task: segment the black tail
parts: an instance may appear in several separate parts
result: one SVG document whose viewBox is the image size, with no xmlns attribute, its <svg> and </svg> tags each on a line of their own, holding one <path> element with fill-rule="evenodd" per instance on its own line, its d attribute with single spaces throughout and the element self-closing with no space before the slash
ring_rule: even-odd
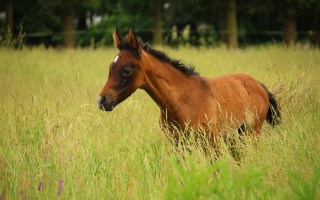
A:
<svg viewBox="0 0 320 200">
<path fill-rule="evenodd" d="M 266 121 L 273 126 L 276 125 L 280 124 L 281 120 L 281 116 L 279 108 L 277 103 L 275 99 L 273 94 L 269 91 L 268 90 L 264 84 L 260 83 L 260 85 L 264 88 L 267 93 L 269 99 L 269 103 L 270 103 L 266 118 Z"/>
</svg>

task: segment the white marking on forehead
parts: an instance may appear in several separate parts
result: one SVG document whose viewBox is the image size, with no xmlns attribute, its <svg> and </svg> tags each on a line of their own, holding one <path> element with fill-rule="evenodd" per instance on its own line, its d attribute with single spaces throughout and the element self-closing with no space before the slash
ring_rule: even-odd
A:
<svg viewBox="0 0 320 200">
<path fill-rule="evenodd" d="M 116 63 L 119 58 L 118 54 L 114 59 L 114 61 L 112 62 Z"/>
</svg>

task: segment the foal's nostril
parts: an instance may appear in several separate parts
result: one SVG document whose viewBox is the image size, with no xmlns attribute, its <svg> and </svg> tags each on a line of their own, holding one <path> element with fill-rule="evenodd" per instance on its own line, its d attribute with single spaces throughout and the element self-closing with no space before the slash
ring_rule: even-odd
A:
<svg viewBox="0 0 320 200">
<path fill-rule="evenodd" d="M 99 96 L 97 100 L 98 104 L 102 104 L 106 101 L 106 97 L 104 96 Z"/>
</svg>

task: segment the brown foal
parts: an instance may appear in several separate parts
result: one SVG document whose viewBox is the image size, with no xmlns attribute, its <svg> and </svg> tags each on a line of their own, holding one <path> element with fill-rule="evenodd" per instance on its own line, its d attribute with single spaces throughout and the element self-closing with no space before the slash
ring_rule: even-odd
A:
<svg viewBox="0 0 320 200">
<path fill-rule="evenodd" d="M 132 30 L 130 30 L 126 38 L 122 38 L 116 29 L 113 35 L 114 43 L 115 47 L 120 51 L 111 64 L 109 70 L 109 77 L 107 82 L 101 92 L 98 101 L 99 108 L 106 111 L 110 111 L 118 104 L 127 98 L 139 88 L 145 90 L 149 95 L 158 105 L 161 111 L 160 123 L 166 135 L 178 142 L 181 132 L 173 130 L 185 130 L 186 128 L 199 129 L 203 130 L 208 136 L 212 142 L 212 146 L 217 150 L 219 145 L 217 139 L 225 136 L 227 128 L 237 129 L 241 132 L 249 131 L 254 132 L 259 135 L 261 132 L 262 125 L 265 120 L 273 125 L 280 123 L 280 113 L 276 102 L 272 94 L 267 90 L 265 86 L 249 76 L 244 74 L 227 75 L 217 78 L 208 78 L 199 76 L 193 69 L 184 65 L 178 61 L 170 58 L 164 53 L 151 48 L 150 46 L 144 44 L 137 39 Z"/>
</svg>

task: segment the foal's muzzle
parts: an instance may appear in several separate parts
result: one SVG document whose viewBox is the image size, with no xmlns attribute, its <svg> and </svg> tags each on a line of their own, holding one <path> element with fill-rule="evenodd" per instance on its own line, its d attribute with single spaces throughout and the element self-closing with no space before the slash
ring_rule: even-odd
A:
<svg viewBox="0 0 320 200">
<path fill-rule="evenodd" d="M 100 110 L 108 111 L 112 111 L 115 105 L 115 101 L 111 100 L 112 99 L 107 99 L 107 97 L 105 96 L 99 96 L 97 100 L 98 106 Z"/>
</svg>

